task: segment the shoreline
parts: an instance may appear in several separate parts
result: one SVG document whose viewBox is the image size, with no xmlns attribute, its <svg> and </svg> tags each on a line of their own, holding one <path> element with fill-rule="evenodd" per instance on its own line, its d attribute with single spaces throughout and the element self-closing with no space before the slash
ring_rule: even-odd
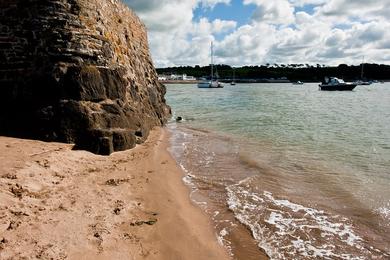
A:
<svg viewBox="0 0 390 260">
<path fill-rule="evenodd" d="M 196 80 L 160 80 L 162 81 L 158 81 L 162 84 L 197 84 L 201 82 L 202 81 Z"/>
<path fill-rule="evenodd" d="M 215 231 L 209 218 L 202 210 L 191 201 L 189 188 L 182 182 L 183 173 L 167 150 L 169 143 L 168 129 L 160 128 L 152 131 L 147 141 L 132 150 L 115 153 L 108 157 L 99 156 L 85 151 L 72 151 L 72 145 L 4 137 L 0 137 L 0 216 L 0 258 L 8 259 L 28 257 L 63 259 L 194 259 L 231 259 L 226 249 L 218 243 Z"/>
</svg>

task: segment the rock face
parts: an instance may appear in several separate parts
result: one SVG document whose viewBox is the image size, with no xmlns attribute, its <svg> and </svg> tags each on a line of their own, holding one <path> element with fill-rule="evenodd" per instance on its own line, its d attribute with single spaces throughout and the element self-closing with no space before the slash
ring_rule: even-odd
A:
<svg viewBox="0 0 390 260">
<path fill-rule="evenodd" d="M 171 111 L 164 101 L 165 87 L 158 82 L 156 73 L 149 53 L 146 28 L 135 14 L 119 0 L 0 0 L 0 134 L 5 135 L 74 143 L 78 148 L 88 150 L 102 155 L 131 148 L 145 140 L 151 128 L 164 124 Z"/>
</svg>

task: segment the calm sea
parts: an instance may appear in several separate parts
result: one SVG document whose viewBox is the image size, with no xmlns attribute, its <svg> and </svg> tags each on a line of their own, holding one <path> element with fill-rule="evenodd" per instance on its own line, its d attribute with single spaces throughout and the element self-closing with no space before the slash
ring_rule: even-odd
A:
<svg viewBox="0 0 390 260">
<path fill-rule="evenodd" d="M 179 123 L 172 121 L 168 126 L 171 132 L 171 153 L 185 172 L 184 180 L 192 189 L 191 197 L 212 217 L 220 240 L 236 259 L 258 259 L 261 250 L 273 259 L 390 259 L 390 83 L 359 86 L 353 92 L 319 92 L 317 84 L 307 84 L 300 86 L 289 84 L 239 84 L 235 86 L 226 85 L 224 89 L 199 89 L 194 85 L 167 85 L 167 101 L 171 106 L 175 117 L 180 116 L 185 119 Z"/>
</svg>

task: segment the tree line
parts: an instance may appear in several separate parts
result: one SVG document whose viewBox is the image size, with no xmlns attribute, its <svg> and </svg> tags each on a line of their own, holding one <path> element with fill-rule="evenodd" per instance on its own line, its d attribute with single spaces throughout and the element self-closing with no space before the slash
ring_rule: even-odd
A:
<svg viewBox="0 0 390 260">
<path fill-rule="evenodd" d="M 353 65 L 341 64 L 337 66 L 332 66 L 301 64 L 272 64 L 274 65 L 269 64 L 258 66 L 250 66 L 236 67 L 234 68 L 228 65 L 214 65 L 214 69 L 218 74 L 220 79 L 233 79 L 233 71 L 237 80 L 262 79 L 275 79 L 286 78 L 291 81 L 295 81 L 316 82 L 320 81 L 325 77 L 329 77 L 334 76 L 349 81 L 362 79 L 367 80 L 390 80 L 390 65 L 365 63 L 360 65 Z M 186 74 L 198 78 L 210 76 L 211 66 L 197 66 L 186 66 L 162 68 L 157 68 L 158 74 L 163 74 L 167 75 L 172 74 Z M 362 76 L 362 66 L 363 68 L 363 79 Z"/>
</svg>

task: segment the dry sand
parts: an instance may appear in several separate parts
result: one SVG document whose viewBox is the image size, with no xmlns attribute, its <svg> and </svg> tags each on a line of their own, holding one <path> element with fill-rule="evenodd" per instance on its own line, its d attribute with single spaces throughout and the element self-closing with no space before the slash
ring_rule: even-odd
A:
<svg viewBox="0 0 390 260">
<path fill-rule="evenodd" d="M 72 151 L 72 145 L 0 137 L 0 259 L 196 259 L 230 259 L 226 251 L 217 241 L 215 232 L 207 216 L 189 200 L 189 189 L 183 184 L 181 179 L 183 174 L 167 151 L 168 139 L 166 131 L 161 128 L 152 132 L 148 141 L 132 150 L 113 154 L 109 157 L 98 156 L 84 151 Z"/>
</svg>

